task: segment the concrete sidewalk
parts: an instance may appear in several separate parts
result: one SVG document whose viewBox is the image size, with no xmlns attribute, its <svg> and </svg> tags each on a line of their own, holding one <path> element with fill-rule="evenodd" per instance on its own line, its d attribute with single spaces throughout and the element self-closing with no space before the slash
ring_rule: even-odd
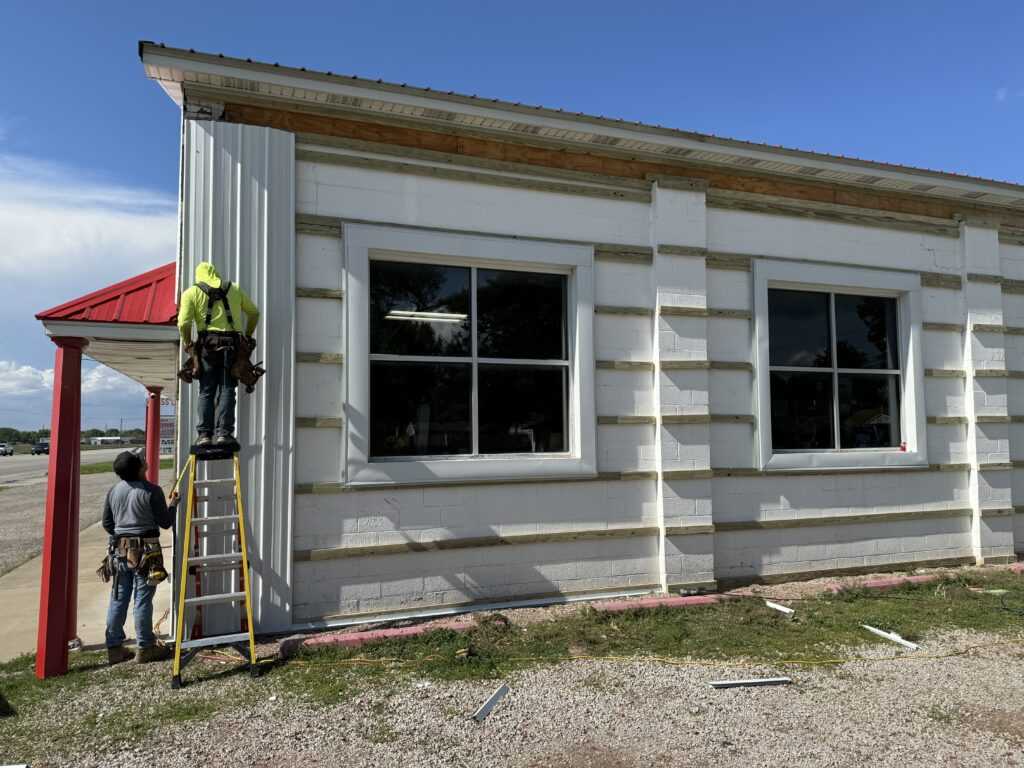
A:
<svg viewBox="0 0 1024 768">
<path fill-rule="evenodd" d="M 0 625 L 0 661 L 5 661 L 22 654 L 35 652 L 39 602 L 40 579 L 42 558 L 39 555 L 0 577 L 0 604 L 3 608 L 3 621 Z M 95 571 L 106 552 L 107 534 L 98 523 L 81 531 L 79 540 L 80 550 L 79 556 L 77 633 L 85 646 L 102 646 L 104 642 L 105 619 L 111 586 L 100 581 Z M 165 635 L 169 627 L 168 618 L 159 623 L 170 605 L 171 592 L 170 579 L 157 588 L 153 614 L 158 636 Z M 125 628 L 129 638 L 135 637 L 133 620 L 130 612 Z M 170 555 L 165 553 L 166 564 L 170 566 Z M 170 542 L 170 534 L 165 534 L 166 543 Z"/>
</svg>

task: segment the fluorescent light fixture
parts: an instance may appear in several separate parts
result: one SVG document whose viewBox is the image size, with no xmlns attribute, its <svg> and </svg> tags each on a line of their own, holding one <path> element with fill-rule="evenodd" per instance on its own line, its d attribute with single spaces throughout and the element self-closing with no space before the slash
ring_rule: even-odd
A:
<svg viewBox="0 0 1024 768">
<path fill-rule="evenodd" d="M 431 322 L 454 323 L 460 323 L 466 320 L 469 316 L 464 313 L 451 313 L 407 310 L 391 310 L 384 319 L 393 320 L 420 321 Z"/>
</svg>

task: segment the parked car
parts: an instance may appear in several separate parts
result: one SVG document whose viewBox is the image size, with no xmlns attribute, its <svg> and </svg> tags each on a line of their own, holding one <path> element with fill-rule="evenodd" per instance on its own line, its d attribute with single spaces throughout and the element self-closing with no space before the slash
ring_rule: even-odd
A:
<svg viewBox="0 0 1024 768">
<path fill-rule="evenodd" d="M 32 446 L 31 452 L 33 455 L 44 454 L 48 455 L 50 447 L 48 443 L 39 442 Z"/>
<path fill-rule="evenodd" d="M 0 456 L 10 456 L 14 455 L 14 450 L 13 446 L 3 442 L 0 442 Z"/>
</svg>

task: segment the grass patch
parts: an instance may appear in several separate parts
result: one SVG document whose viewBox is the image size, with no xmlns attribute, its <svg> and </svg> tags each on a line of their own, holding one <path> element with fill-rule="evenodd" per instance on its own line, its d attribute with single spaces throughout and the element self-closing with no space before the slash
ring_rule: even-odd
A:
<svg viewBox="0 0 1024 768">
<path fill-rule="evenodd" d="M 113 473 L 113 461 L 99 462 L 80 466 L 80 475 L 86 475 L 108 473 Z M 169 458 L 160 460 L 160 469 L 171 469 L 174 465 L 174 460 Z"/>
<path fill-rule="evenodd" d="M 497 613 L 481 617 L 478 627 L 464 634 L 448 630 L 356 648 L 320 648 L 303 653 L 276 672 L 289 686 L 307 677 L 315 698 L 326 701 L 374 678 L 408 672 L 438 680 L 472 680 L 497 678 L 519 669 L 580 656 L 604 657 L 655 656 L 671 659 L 742 660 L 756 662 L 813 662 L 836 657 L 839 648 L 870 644 L 890 645 L 860 627 L 865 623 L 915 640 L 932 630 L 968 629 L 1021 637 L 1024 621 L 1001 608 L 1000 597 L 969 591 L 968 586 L 1007 589 L 1006 603 L 1024 607 L 1024 578 L 1001 572 L 969 575 L 936 583 L 913 585 L 885 592 L 859 591 L 819 597 L 793 603 L 798 612 L 792 621 L 764 606 L 761 600 L 737 600 L 696 609 L 649 609 L 609 615 L 584 606 L 575 615 L 522 627 L 513 626 Z M 592 686 L 600 687 L 603 681 L 595 679 Z"/>
</svg>

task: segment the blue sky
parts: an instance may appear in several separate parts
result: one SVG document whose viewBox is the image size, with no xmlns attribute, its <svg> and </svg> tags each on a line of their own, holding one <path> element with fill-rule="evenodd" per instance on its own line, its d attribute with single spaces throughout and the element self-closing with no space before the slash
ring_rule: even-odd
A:
<svg viewBox="0 0 1024 768">
<path fill-rule="evenodd" d="M 0 425 L 34 427 L 47 423 L 52 345 L 45 339 L 33 312 L 173 259 L 179 128 L 177 109 L 156 85 L 145 79 L 137 55 L 137 40 L 149 39 L 184 47 L 654 123 L 737 138 L 1024 182 L 1024 58 L 1020 42 L 1024 5 L 1018 2 L 859 2 L 690 3 L 462 2 L 178 2 L 172 4 L 4 2 L 5 40 L 0 49 L 0 319 Z M 139 390 L 103 369 L 90 370 L 84 402 L 86 424 L 116 423 L 121 416 L 142 419 Z"/>
</svg>

